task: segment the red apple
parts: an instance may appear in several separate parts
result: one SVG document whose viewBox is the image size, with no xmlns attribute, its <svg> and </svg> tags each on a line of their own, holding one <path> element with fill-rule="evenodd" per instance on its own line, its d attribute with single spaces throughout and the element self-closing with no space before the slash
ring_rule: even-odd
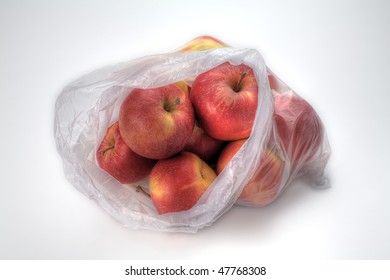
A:
<svg viewBox="0 0 390 280">
<path fill-rule="evenodd" d="M 274 91 L 275 104 L 274 119 L 277 125 L 278 132 L 280 136 L 281 142 L 287 154 L 290 158 L 293 166 L 302 165 L 309 161 L 316 154 L 320 147 L 324 136 L 323 132 L 322 124 L 318 116 L 311 105 L 305 100 L 291 92 L 290 93 L 280 94 Z"/>
<path fill-rule="evenodd" d="M 96 156 L 99 166 L 123 184 L 128 184 L 136 182 L 144 178 L 151 172 L 152 168 L 156 162 L 153 160 L 140 156 L 132 151 L 125 143 L 120 133 L 118 121 L 109 127 L 97 151 Z"/>
<path fill-rule="evenodd" d="M 184 149 L 185 150 L 193 153 L 199 156 L 202 160 L 207 161 L 216 155 L 221 149 L 224 142 L 215 139 L 207 135 L 204 130 L 200 126 L 196 120 L 191 138 Z"/>
<path fill-rule="evenodd" d="M 192 86 L 190 94 L 190 98 L 197 116 L 202 127 L 208 135 L 216 139 L 224 141 L 235 140 L 249 137 L 251 132 L 256 112 L 258 96 L 258 87 L 256 79 L 251 68 L 243 64 L 235 66 L 227 62 L 197 76 Z"/>
<path fill-rule="evenodd" d="M 150 194 L 153 202 L 159 214 L 182 211 L 192 208 L 216 177 L 215 173 L 206 163 L 193 153 L 187 152 L 183 152 L 170 158 L 161 160 L 155 165 L 151 173 L 149 182 Z"/>
<path fill-rule="evenodd" d="M 210 36 L 201 36 L 192 40 L 184 45 L 178 52 L 187 53 L 212 49 L 224 47 L 228 46 L 227 45 L 221 41 L 217 39 Z"/>
<path fill-rule="evenodd" d="M 277 196 L 279 194 L 284 162 L 278 155 L 275 149 L 267 148 L 262 153 L 259 166 L 248 184 L 244 188 L 239 197 L 238 202 L 248 205 L 254 205 L 263 206 L 272 202 Z M 217 174 L 220 174 L 225 167 L 246 141 L 246 139 L 243 139 L 235 141 L 228 144 L 221 153 L 217 165 Z"/>
<path fill-rule="evenodd" d="M 262 153 L 261 157 L 260 164 L 258 168 L 250 181 L 244 188 L 240 195 L 238 202 L 243 204 L 250 205 L 264 206 L 270 203 L 276 199 L 281 190 L 282 174 L 283 174 L 284 162 L 279 155 L 276 149 L 267 149 Z"/>
<path fill-rule="evenodd" d="M 135 152 L 142 156 L 153 159 L 160 159 L 167 158 L 181 151 L 185 146 L 191 137 L 195 121 L 193 109 L 187 93 L 183 91 L 176 85 L 163 86 L 163 87 L 148 89 L 134 89 L 127 97 L 121 105 L 119 116 L 119 125 L 122 136 L 127 145 Z"/>
<path fill-rule="evenodd" d="M 230 161 L 233 157 L 239 150 L 242 146 L 245 143 L 246 139 L 242 139 L 234 141 L 233 141 L 227 144 L 220 154 L 218 160 L 216 170 L 217 175 L 219 175 Z"/>
</svg>

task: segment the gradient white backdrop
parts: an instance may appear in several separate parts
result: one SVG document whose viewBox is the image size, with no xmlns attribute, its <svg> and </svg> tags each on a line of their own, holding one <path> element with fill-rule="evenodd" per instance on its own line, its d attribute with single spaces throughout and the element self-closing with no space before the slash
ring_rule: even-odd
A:
<svg viewBox="0 0 390 280">
<path fill-rule="evenodd" d="M 390 25 L 388 1 L 160 1 L 22 1 L 1 0 L 0 5 L 0 173 L 0 259 L 223 259 L 390 259 L 390 125 L 390 96 L 387 83 L 390 79 Z M 175 234 L 126 229 L 114 220 L 92 201 L 82 195 L 64 178 L 61 159 L 56 150 L 53 133 L 55 100 L 65 85 L 83 74 L 100 67 L 155 53 L 172 51 L 198 35 L 212 35 L 234 46 L 255 48 L 260 51 L 271 69 L 314 106 L 326 126 L 333 153 L 327 171 L 333 187 L 326 190 L 315 190 L 302 183 L 294 183 L 275 203 L 263 208 L 234 207 L 213 225 L 195 234 Z"/>
</svg>

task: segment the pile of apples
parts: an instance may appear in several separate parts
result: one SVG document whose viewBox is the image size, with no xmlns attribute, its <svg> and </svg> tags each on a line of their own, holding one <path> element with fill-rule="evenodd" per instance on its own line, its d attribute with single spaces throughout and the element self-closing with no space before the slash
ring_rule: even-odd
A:
<svg viewBox="0 0 390 280">
<path fill-rule="evenodd" d="M 119 120 L 109 127 L 96 153 L 98 165 L 122 184 L 136 183 L 149 175 L 149 193 L 158 214 L 182 211 L 192 208 L 214 180 L 223 170 L 251 134 L 258 101 L 258 85 L 252 69 L 244 64 L 234 65 L 227 62 L 197 76 L 190 87 L 184 81 L 158 88 L 142 89 L 133 89 L 120 106 Z M 298 164 L 309 161 L 317 151 L 322 141 L 322 130 L 320 122 L 312 107 L 305 101 L 295 95 L 282 95 L 274 91 L 275 102 L 274 123 L 282 149 L 274 149 L 275 145 L 271 145 L 263 151 L 258 169 L 241 193 L 239 200 L 250 205 L 265 205 L 273 201 L 280 192 L 282 177 L 288 159 L 292 169 Z M 182 52 L 194 51 L 224 46 L 220 41 L 208 36 L 203 36 L 192 41 L 190 45 L 183 48 Z"/>
</svg>

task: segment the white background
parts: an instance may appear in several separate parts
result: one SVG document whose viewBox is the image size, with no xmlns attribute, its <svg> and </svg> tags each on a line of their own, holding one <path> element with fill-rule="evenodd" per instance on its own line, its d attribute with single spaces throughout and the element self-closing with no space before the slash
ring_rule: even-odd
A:
<svg viewBox="0 0 390 280">
<path fill-rule="evenodd" d="M 0 259 L 186 259 L 191 260 L 280 259 L 390 259 L 390 163 L 389 98 L 390 63 L 389 4 L 385 1 L 127 1 L 4 1 L 0 1 L 0 171 Z M 313 105 L 325 124 L 333 153 L 327 169 L 332 187 L 326 190 L 315 190 L 302 183 L 294 183 L 275 203 L 263 208 L 234 207 L 210 227 L 195 234 L 165 233 L 126 229 L 110 217 L 93 201 L 83 196 L 64 177 L 61 159 L 56 150 L 53 133 L 55 100 L 66 84 L 94 69 L 146 55 L 174 50 L 195 37 L 206 34 L 212 35 L 233 46 L 259 49 L 272 70 Z"/>
</svg>

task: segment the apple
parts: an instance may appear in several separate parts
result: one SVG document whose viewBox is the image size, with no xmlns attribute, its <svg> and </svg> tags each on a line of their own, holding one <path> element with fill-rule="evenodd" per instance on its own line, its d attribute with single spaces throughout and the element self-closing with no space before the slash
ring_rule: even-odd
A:
<svg viewBox="0 0 390 280">
<path fill-rule="evenodd" d="M 118 122 L 116 122 L 109 127 L 101 143 L 96 152 L 96 156 L 99 166 L 123 184 L 127 184 L 134 183 L 149 175 L 156 161 L 143 157 L 133 152 L 125 143 L 120 133 Z"/>
<path fill-rule="evenodd" d="M 216 170 L 217 175 L 219 175 L 230 161 L 233 157 L 239 150 L 246 141 L 246 139 L 242 139 L 234 141 L 233 141 L 227 144 L 224 148 L 220 154 L 218 158 Z"/>
<path fill-rule="evenodd" d="M 320 148 L 323 140 L 324 134 L 322 124 L 318 116 L 312 106 L 306 101 L 292 92 L 291 91 L 283 94 L 274 91 L 274 103 L 275 101 L 274 117 L 280 137 L 281 143 L 287 154 L 290 158 L 294 168 L 298 165 L 302 166 L 313 158 Z"/>
<path fill-rule="evenodd" d="M 262 153 L 259 166 L 249 183 L 245 186 L 239 197 L 238 202 L 245 205 L 264 206 L 274 201 L 280 193 L 281 189 L 282 177 L 285 163 L 279 155 L 278 151 L 275 146 L 273 149 L 267 148 Z"/>
<path fill-rule="evenodd" d="M 188 84 L 184 81 L 178 81 L 180 82 L 176 82 L 175 85 L 179 87 L 179 89 L 183 91 L 187 95 L 189 94 L 190 88 Z"/>
<path fill-rule="evenodd" d="M 185 44 L 182 48 L 178 50 L 178 52 L 185 53 L 189 53 L 193 52 L 206 50 L 224 47 L 227 47 L 227 45 L 221 41 L 213 37 L 209 36 L 201 36 L 196 38 Z"/>
<path fill-rule="evenodd" d="M 182 152 L 170 158 L 159 160 L 152 170 L 149 179 L 149 187 L 151 198 L 159 214 L 183 211 L 192 208 L 217 176 L 210 166 L 196 155 L 189 152 Z"/>
<path fill-rule="evenodd" d="M 272 202 L 277 196 L 279 194 L 284 162 L 279 156 L 275 148 L 267 148 L 262 152 L 259 166 L 249 182 L 243 189 L 239 197 L 238 202 L 242 204 L 262 206 L 266 205 Z M 218 160 L 217 167 L 217 174 L 219 175 L 228 163 L 243 145 L 246 141 L 246 139 L 242 139 L 240 140 L 232 141 L 222 151 Z"/>
<path fill-rule="evenodd" d="M 236 140 L 249 137 L 251 132 L 256 112 L 258 97 L 258 87 L 256 79 L 251 68 L 243 64 L 235 65 L 226 62 L 214 68 L 197 76 L 191 88 L 190 97 L 192 103 L 196 114 L 202 127 L 208 135 L 218 140 L 227 141 Z"/>
<path fill-rule="evenodd" d="M 191 152 L 199 156 L 202 160 L 207 161 L 214 157 L 221 149 L 224 142 L 215 139 L 207 135 L 203 129 L 202 129 L 196 120 L 192 135 L 189 141 L 183 150 Z"/>
<path fill-rule="evenodd" d="M 142 156 L 153 159 L 160 159 L 167 158 L 181 151 L 190 139 L 193 131 L 195 121 L 193 109 L 187 93 L 182 91 L 177 85 L 173 84 L 157 88 L 145 89 L 134 89 L 126 98 L 121 106 L 119 114 L 119 125 L 122 136 L 125 142 L 133 151 Z"/>
</svg>

